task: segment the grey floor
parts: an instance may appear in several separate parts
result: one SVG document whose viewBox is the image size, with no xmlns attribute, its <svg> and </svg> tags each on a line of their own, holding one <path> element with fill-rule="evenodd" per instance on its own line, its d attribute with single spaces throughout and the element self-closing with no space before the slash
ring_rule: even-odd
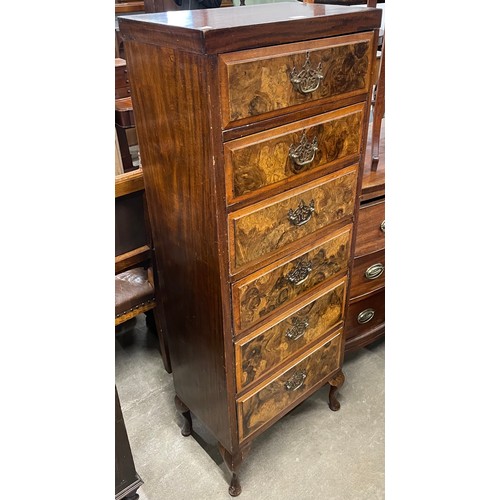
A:
<svg viewBox="0 0 500 500">
<path fill-rule="evenodd" d="M 328 387 L 324 387 L 256 439 L 240 471 L 242 490 L 239 499 L 270 500 L 375 500 L 384 498 L 384 380 L 385 342 L 379 342 L 346 358 L 344 365 L 346 381 L 339 393 L 341 408 L 338 412 L 331 412 L 327 405 Z M 181 419 L 175 410 L 172 377 L 164 370 L 154 334 L 148 330 L 143 315 L 128 323 L 116 334 L 115 379 L 137 471 L 145 483 L 138 490 L 141 500 L 227 500 L 231 498 L 227 492 L 229 475 L 217 451 L 216 443 L 197 419 L 193 419 L 194 435 L 184 438 L 180 432 Z"/>
</svg>

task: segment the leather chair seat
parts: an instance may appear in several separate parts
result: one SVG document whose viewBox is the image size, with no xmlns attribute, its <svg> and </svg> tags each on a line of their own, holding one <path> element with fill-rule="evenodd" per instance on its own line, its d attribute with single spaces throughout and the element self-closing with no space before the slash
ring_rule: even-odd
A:
<svg viewBox="0 0 500 500">
<path fill-rule="evenodd" d="M 123 272 L 115 276 L 115 316 L 118 317 L 132 311 L 153 301 L 155 292 L 154 288 L 148 280 L 148 270 L 141 268 L 135 268 Z"/>
</svg>

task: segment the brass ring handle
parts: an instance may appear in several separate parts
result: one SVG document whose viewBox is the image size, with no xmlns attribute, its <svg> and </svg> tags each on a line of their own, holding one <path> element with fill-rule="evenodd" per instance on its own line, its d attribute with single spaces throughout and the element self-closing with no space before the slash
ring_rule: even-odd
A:
<svg viewBox="0 0 500 500">
<path fill-rule="evenodd" d="M 284 386 L 287 391 L 295 391 L 300 388 L 303 384 L 307 376 L 305 370 L 301 370 L 297 372 L 289 379 L 289 380 L 284 383 Z"/>
<path fill-rule="evenodd" d="M 300 226 L 306 223 L 311 219 L 312 215 L 315 210 L 315 203 L 312 199 L 308 207 L 303 200 L 301 200 L 297 209 L 294 210 L 290 209 L 287 216 L 289 221 L 296 226 Z"/>
<path fill-rule="evenodd" d="M 289 156 L 295 165 L 299 167 L 307 166 L 314 161 L 316 151 L 318 150 L 318 140 L 315 136 L 312 142 L 308 142 L 305 131 L 304 132 L 298 145 L 296 146 L 292 144 L 289 149 Z"/>
<path fill-rule="evenodd" d="M 373 280 L 381 276 L 384 272 L 384 265 L 381 263 L 377 263 L 367 268 L 364 274 L 366 279 L 371 280 Z"/>
<path fill-rule="evenodd" d="M 368 308 L 359 313 L 357 319 L 358 323 L 363 324 L 367 323 L 372 320 L 375 315 L 375 310 L 371 308 Z"/>
<path fill-rule="evenodd" d="M 289 328 L 284 335 L 292 340 L 297 340 L 302 337 L 305 333 L 309 325 L 308 319 L 301 320 L 296 317 L 292 317 L 292 328 Z"/>
<path fill-rule="evenodd" d="M 306 281 L 309 276 L 309 274 L 312 269 L 312 263 L 305 261 L 300 261 L 297 265 L 293 270 L 288 273 L 285 277 L 288 281 L 294 285 L 298 285 Z"/>
<path fill-rule="evenodd" d="M 381 231 L 385 233 L 385 219 L 381 222 L 380 227 Z"/>
<path fill-rule="evenodd" d="M 308 94 L 313 92 L 318 89 L 324 77 L 322 73 L 322 65 L 320 61 L 316 69 L 311 67 L 309 50 L 306 54 L 306 60 L 301 70 L 298 72 L 294 66 L 290 74 L 290 80 L 295 90 L 303 94 Z"/>
</svg>

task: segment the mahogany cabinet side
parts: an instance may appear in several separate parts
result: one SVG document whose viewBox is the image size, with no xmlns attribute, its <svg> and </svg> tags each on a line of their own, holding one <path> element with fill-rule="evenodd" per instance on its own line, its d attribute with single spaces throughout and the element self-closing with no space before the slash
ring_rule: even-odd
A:
<svg viewBox="0 0 500 500">
<path fill-rule="evenodd" d="M 177 51 L 157 45 L 149 45 L 128 39 L 125 44 L 135 106 L 137 133 L 141 151 L 145 187 L 158 265 L 158 280 L 164 295 L 164 308 L 175 389 L 177 395 L 227 449 L 232 449 L 231 429 L 236 427 L 230 416 L 228 378 L 224 366 L 224 310 L 224 267 L 220 261 L 218 218 L 222 216 L 218 202 L 214 164 L 216 138 L 212 137 L 213 123 L 211 97 L 216 91 L 209 92 L 210 59 L 196 54 Z"/>
</svg>

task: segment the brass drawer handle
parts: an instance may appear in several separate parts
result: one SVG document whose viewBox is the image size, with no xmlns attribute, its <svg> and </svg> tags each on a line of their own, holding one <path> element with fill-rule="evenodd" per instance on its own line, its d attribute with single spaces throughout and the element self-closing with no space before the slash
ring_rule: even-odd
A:
<svg viewBox="0 0 500 500">
<path fill-rule="evenodd" d="M 285 276 L 288 281 L 294 285 L 298 285 L 306 281 L 309 276 L 309 274 L 312 269 L 312 264 L 307 261 L 303 261 L 298 263 L 296 267 Z"/>
<path fill-rule="evenodd" d="M 381 231 L 385 233 L 385 219 L 381 222 L 380 227 Z"/>
<path fill-rule="evenodd" d="M 303 200 L 301 200 L 297 209 L 293 210 L 289 208 L 288 218 L 291 223 L 296 226 L 300 226 L 306 223 L 311 219 L 312 215 L 315 210 L 315 203 L 312 199 L 308 207 Z"/>
<path fill-rule="evenodd" d="M 373 280 L 381 276 L 384 272 L 384 265 L 381 263 L 377 263 L 367 268 L 364 274 L 366 279 L 371 280 Z"/>
<path fill-rule="evenodd" d="M 375 315 L 375 310 L 371 308 L 368 308 L 359 313 L 357 319 L 358 323 L 363 324 L 367 323 L 372 320 Z"/>
<path fill-rule="evenodd" d="M 301 320 L 296 317 L 292 317 L 292 327 L 286 331 L 285 336 L 293 340 L 297 340 L 302 337 L 305 333 L 309 325 L 308 319 Z"/>
<path fill-rule="evenodd" d="M 295 391 L 300 388 L 303 384 L 307 376 L 305 370 L 301 370 L 297 372 L 286 382 L 285 382 L 284 386 L 287 391 Z"/>
<path fill-rule="evenodd" d="M 324 77 L 322 73 L 322 65 L 320 61 L 316 69 L 311 67 L 309 50 L 306 54 L 306 59 L 302 68 L 298 73 L 294 66 L 290 74 L 290 80 L 295 90 L 303 94 L 308 94 L 317 90 Z"/>
<path fill-rule="evenodd" d="M 314 161 L 316 151 L 318 150 L 318 141 L 316 136 L 312 142 L 308 142 L 305 131 L 301 138 L 300 143 L 296 146 L 292 144 L 289 149 L 289 156 L 293 162 L 296 166 L 301 167 L 308 165 Z M 299 171 L 302 169 L 298 168 L 297 171 Z"/>
</svg>

